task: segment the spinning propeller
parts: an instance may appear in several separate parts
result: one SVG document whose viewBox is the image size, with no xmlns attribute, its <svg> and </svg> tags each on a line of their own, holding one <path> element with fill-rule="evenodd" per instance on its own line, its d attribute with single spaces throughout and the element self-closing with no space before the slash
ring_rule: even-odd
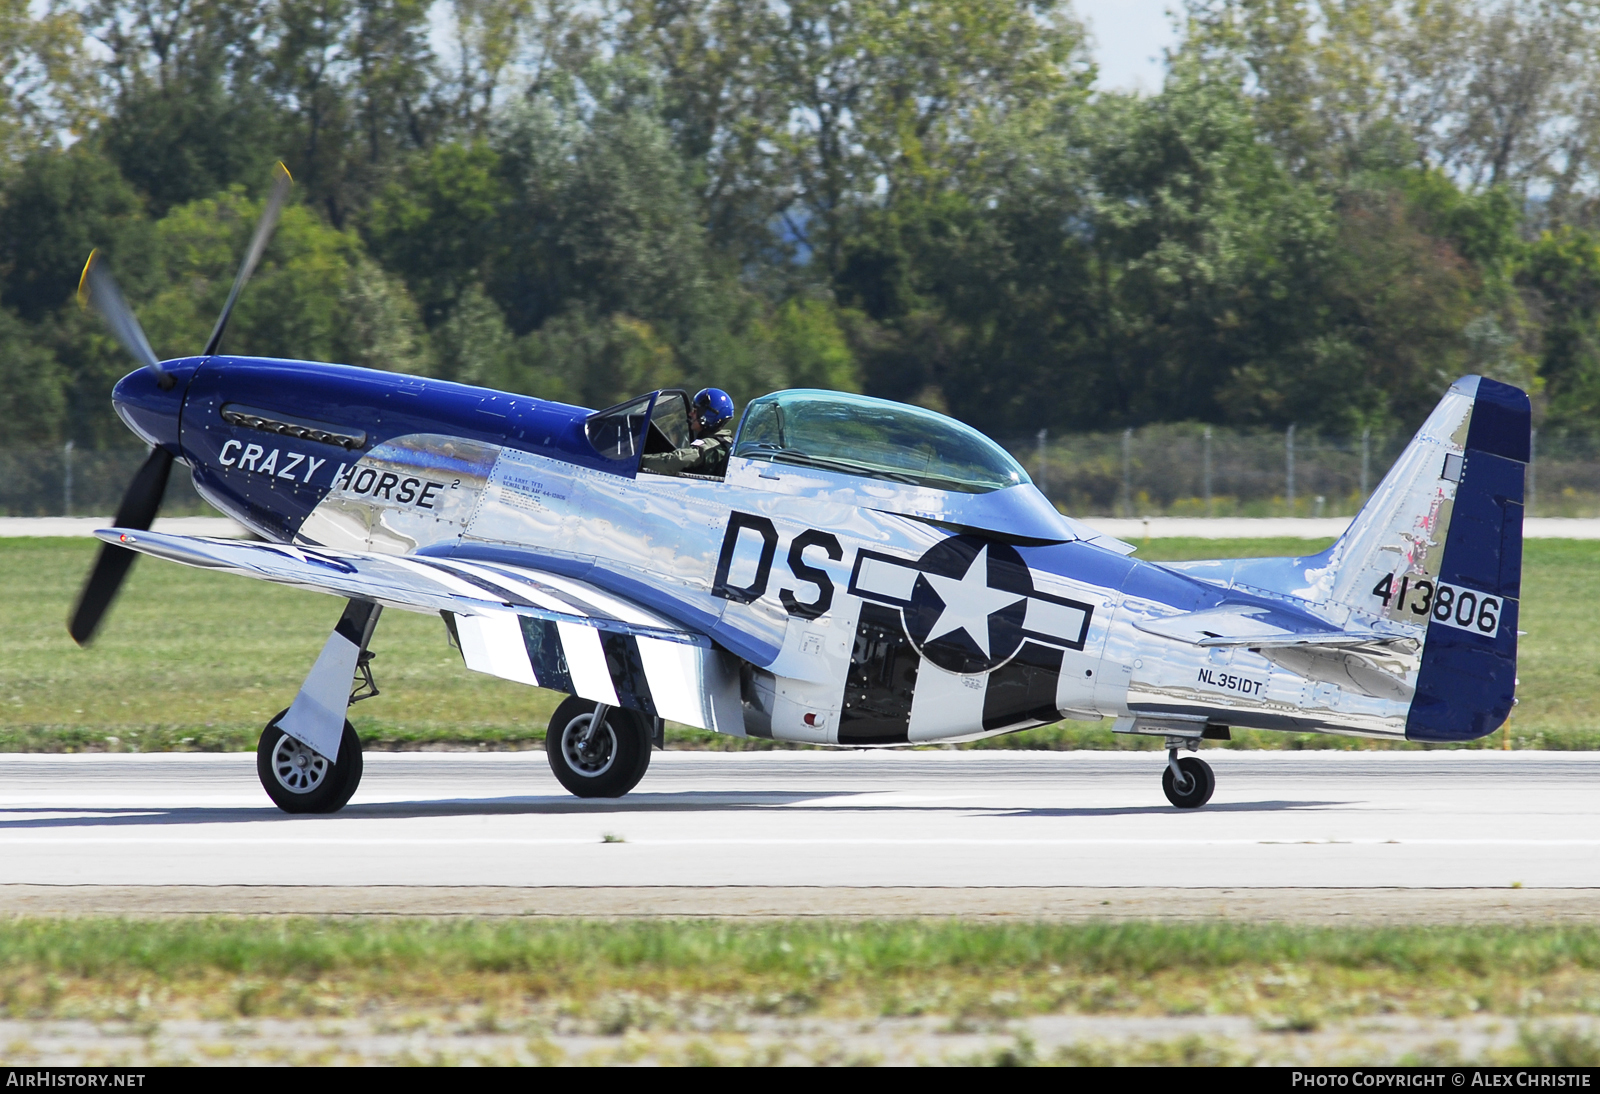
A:
<svg viewBox="0 0 1600 1094">
<path fill-rule="evenodd" d="M 97 249 L 92 252 L 85 266 L 78 291 L 80 304 L 95 308 L 118 340 L 139 364 L 152 373 L 160 390 L 170 390 L 177 381 L 161 364 Z M 69 619 L 69 633 L 79 645 L 88 645 L 138 554 L 110 543 L 103 544 Z M 256 269 L 274 229 L 293 181 L 288 171 L 281 162 L 274 169 L 273 186 L 221 314 L 201 355 L 216 355 L 240 291 Z M 113 520 L 116 527 L 147 530 L 157 515 L 175 457 L 166 447 L 156 446 L 130 483 Z"/>
</svg>

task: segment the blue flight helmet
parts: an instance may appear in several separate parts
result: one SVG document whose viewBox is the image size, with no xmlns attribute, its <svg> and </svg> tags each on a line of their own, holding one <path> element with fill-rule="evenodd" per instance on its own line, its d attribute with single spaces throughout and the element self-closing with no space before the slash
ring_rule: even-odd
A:
<svg viewBox="0 0 1600 1094">
<path fill-rule="evenodd" d="M 715 388 L 703 388 L 693 398 L 692 403 L 698 414 L 702 430 L 708 432 L 713 431 L 732 418 L 735 407 L 731 398 L 725 391 Z"/>
</svg>

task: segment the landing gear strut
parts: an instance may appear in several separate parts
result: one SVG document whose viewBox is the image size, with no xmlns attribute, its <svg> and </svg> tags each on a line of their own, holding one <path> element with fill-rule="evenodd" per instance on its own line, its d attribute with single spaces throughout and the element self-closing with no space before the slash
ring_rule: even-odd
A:
<svg viewBox="0 0 1600 1094">
<path fill-rule="evenodd" d="M 1167 737 L 1168 760 L 1162 779 L 1163 790 L 1170 803 L 1181 809 L 1194 809 L 1204 805 L 1211 797 L 1215 788 L 1215 775 L 1207 763 L 1196 756 L 1178 757 L 1179 748 L 1196 749 L 1199 743 L 1198 739 L 1175 737 Z"/>
</svg>

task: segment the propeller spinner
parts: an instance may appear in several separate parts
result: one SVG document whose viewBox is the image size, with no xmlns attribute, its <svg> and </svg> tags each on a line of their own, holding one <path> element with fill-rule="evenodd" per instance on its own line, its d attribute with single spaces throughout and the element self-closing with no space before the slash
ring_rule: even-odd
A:
<svg viewBox="0 0 1600 1094">
<path fill-rule="evenodd" d="M 98 250 L 88 258 L 79 286 L 79 303 L 96 309 L 121 344 L 144 369 L 119 383 L 118 389 L 148 386 L 151 380 L 158 392 L 170 392 L 177 382 L 173 374 L 162 366 Z M 103 544 L 68 621 L 69 633 L 80 646 L 89 644 L 138 554 L 113 544 Z M 275 166 L 273 185 L 228 298 L 202 354 L 208 356 L 217 353 L 239 294 L 260 261 L 288 195 L 293 178 L 281 162 Z M 146 530 L 154 523 L 175 459 L 170 448 L 157 444 L 126 490 L 115 517 L 116 527 Z"/>
</svg>

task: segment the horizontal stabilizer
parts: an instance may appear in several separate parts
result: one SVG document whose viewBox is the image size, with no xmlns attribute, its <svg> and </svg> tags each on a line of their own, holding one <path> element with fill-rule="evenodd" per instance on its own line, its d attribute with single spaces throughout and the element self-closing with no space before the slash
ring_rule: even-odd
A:
<svg viewBox="0 0 1600 1094">
<path fill-rule="evenodd" d="M 470 669 L 707 729 L 744 734 L 737 676 L 710 638 L 584 581 L 525 567 L 438 558 L 327 551 L 257 542 L 211 539 L 123 529 L 96 531 L 101 540 L 157 557 L 406 610 L 443 615 Z"/>
<path fill-rule="evenodd" d="M 1261 605 L 1225 605 L 1202 611 L 1136 621 L 1135 626 L 1142 631 L 1204 647 L 1279 648 L 1301 646 L 1355 646 L 1410 640 L 1402 636 L 1381 633 L 1363 628 L 1350 630 L 1335 628 L 1327 622 L 1305 614 Z"/>
</svg>

